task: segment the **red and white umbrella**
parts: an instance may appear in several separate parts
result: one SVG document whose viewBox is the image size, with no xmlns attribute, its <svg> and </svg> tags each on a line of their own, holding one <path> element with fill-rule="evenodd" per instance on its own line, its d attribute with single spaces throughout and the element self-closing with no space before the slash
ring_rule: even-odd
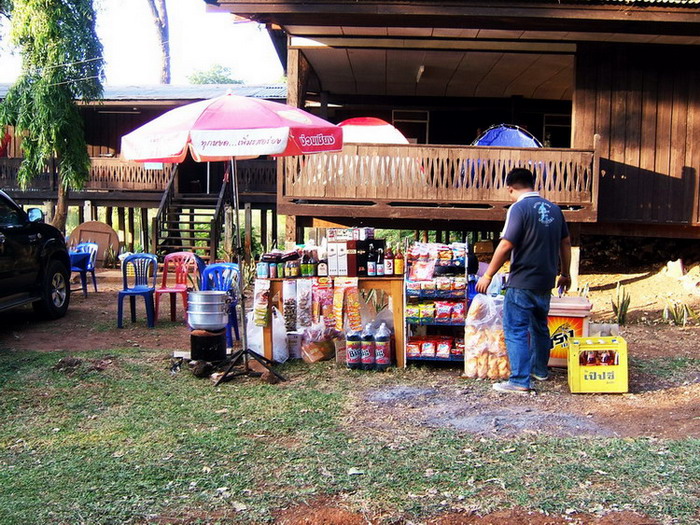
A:
<svg viewBox="0 0 700 525">
<path fill-rule="evenodd" d="M 194 159 L 199 162 L 228 160 L 234 158 L 249 158 L 261 155 L 285 156 L 337 151 L 342 149 L 342 132 L 339 127 L 298 108 L 265 100 L 228 94 L 179 107 L 162 115 L 122 137 L 121 153 L 127 160 L 179 163 L 185 159 L 188 149 Z"/>
<path fill-rule="evenodd" d="M 395 144 L 409 144 L 409 142 L 399 130 L 387 122 L 381 119 L 373 117 L 358 117 L 345 120 L 339 124 L 343 131 L 343 143 Z"/>
</svg>

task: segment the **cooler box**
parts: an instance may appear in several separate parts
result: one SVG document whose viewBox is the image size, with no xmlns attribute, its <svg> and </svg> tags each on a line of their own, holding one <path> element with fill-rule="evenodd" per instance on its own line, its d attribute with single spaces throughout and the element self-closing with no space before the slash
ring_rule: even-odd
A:
<svg viewBox="0 0 700 525">
<path fill-rule="evenodd" d="M 628 393 L 628 362 L 627 343 L 623 338 L 616 336 L 614 337 L 573 338 L 569 341 L 570 345 L 568 355 L 568 383 L 572 393 Z"/>
<path fill-rule="evenodd" d="M 552 297 L 548 317 L 548 323 L 552 344 L 548 366 L 553 367 L 567 367 L 567 359 L 570 337 L 587 337 L 589 333 L 589 322 L 592 305 L 589 300 L 584 297 L 572 296 L 570 297 Z"/>
</svg>

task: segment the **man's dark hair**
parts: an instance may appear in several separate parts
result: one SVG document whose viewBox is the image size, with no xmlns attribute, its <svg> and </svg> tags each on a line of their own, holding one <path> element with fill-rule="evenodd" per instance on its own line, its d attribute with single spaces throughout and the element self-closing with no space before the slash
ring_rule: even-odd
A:
<svg viewBox="0 0 700 525">
<path fill-rule="evenodd" d="M 506 185 L 514 188 L 515 189 L 534 189 L 534 176 L 531 171 L 525 168 L 514 168 L 506 175 Z"/>
</svg>

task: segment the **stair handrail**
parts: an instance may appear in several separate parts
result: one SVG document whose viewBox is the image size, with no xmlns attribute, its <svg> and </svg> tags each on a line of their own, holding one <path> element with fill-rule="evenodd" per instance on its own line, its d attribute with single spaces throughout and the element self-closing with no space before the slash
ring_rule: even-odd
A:
<svg viewBox="0 0 700 525">
<path fill-rule="evenodd" d="M 214 214 L 211 220 L 210 237 L 210 262 L 215 262 L 217 253 L 220 236 L 219 229 L 223 223 L 224 209 L 226 203 L 230 202 L 231 190 L 231 183 L 224 177 L 218 196 Z"/>
<path fill-rule="evenodd" d="M 172 172 L 169 180 L 165 189 L 158 208 L 156 216 L 153 220 L 152 226 L 153 236 L 152 253 L 157 254 L 157 250 L 163 224 L 163 219 L 169 208 L 175 194 L 175 179 L 177 175 L 177 169 L 178 165 L 176 164 Z"/>
</svg>

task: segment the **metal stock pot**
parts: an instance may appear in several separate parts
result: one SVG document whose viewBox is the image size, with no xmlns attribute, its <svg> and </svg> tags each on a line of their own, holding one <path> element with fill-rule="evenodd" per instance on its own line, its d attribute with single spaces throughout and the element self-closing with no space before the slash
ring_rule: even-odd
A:
<svg viewBox="0 0 700 525">
<path fill-rule="evenodd" d="M 212 331 L 219 330 L 225 328 L 228 322 L 229 298 L 228 293 L 221 291 L 191 291 L 188 295 L 188 307 L 187 314 L 189 326 L 193 329 L 198 329 Z"/>
</svg>

